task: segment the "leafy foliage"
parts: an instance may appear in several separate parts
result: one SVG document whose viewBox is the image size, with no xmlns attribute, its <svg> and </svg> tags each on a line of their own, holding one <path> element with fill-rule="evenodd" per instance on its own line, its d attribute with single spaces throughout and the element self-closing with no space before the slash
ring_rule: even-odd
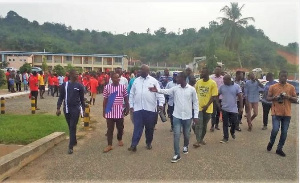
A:
<svg viewBox="0 0 300 183">
<path fill-rule="evenodd" d="M 28 63 L 24 63 L 20 68 L 19 70 L 21 74 L 22 73 L 27 72 L 31 72 L 32 68 L 32 66 Z"/>
<path fill-rule="evenodd" d="M 0 70 L 0 88 L 1 86 L 6 84 L 6 79 L 5 74 L 3 70 Z"/>
<path fill-rule="evenodd" d="M 17 14 L 16 12 L 10 11 L 5 18 L 0 18 L 0 50 L 7 50 L 34 51 L 43 51 L 44 49 L 48 52 L 64 53 L 109 54 L 125 54 L 134 59 L 140 60 L 144 63 L 164 65 L 166 63 L 167 67 L 174 65 L 184 65 L 192 61 L 194 57 L 209 56 L 211 50 L 208 50 L 212 38 L 215 43 L 214 48 L 217 61 L 221 61 L 228 68 L 236 68 L 241 66 L 251 69 L 258 67 L 262 68 L 266 71 L 273 71 L 281 69 L 283 64 L 286 69 L 292 68 L 288 64 L 276 59 L 278 55 L 275 51 L 279 49 L 288 50 L 292 53 L 297 53 L 298 47 L 298 43 L 291 43 L 285 47 L 269 40 L 261 29 L 256 29 L 253 25 L 247 26 L 246 20 L 252 20 L 252 18 L 244 18 L 239 17 L 242 14 L 235 9 L 224 17 L 224 21 L 221 21 L 221 26 L 217 21 L 212 20 L 207 27 L 202 27 L 198 30 L 194 28 L 184 29 L 177 32 L 167 32 L 167 28 L 163 27 L 153 31 L 152 35 L 150 29 L 145 30 L 145 33 L 136 33 L 133 31 L 123 34 L 113 34 L 109 32 L 90 30 L 73 30 L 72 26 L 67 26 L 63 24 L 46 22 L 41 25 L 36 21 L 31 22 Z M 238 30 L 239 36 L 235 38 L 226 31 L 231 21 L 230 17 L 237 17 L 242 18 L 235 21 L 237 27 L 230 32 L 236 33 Z M 224 43 L 224 33 L 227 33 L 229 39 Z M 64 73 L 64 69 L 58 68 L 57 71 Z M 229 7 L 224 9 L 225 12 L 231 8 Z M 237 47 L 240 52 L 235 52 Z M 231 45 L 229 50 L 226 46 Z M 276 64 L 280 62 L 281 66 Z"/>
<path fill-rule="evenodd" d="M 57 74 L 62 76 L 65 75 L 66 72 L 63 66 L 59 65 L 58 65 L 54 66 L 54 67 L 53 71 Z"/>
</svg>

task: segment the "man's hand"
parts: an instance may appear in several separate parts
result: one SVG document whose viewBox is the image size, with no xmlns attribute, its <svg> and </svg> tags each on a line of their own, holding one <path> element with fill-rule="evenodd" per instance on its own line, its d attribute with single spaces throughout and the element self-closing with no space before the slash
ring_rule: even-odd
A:
<svg viewBox="0 0 300 183">
<path fill-rule="evenodd" d="M 129 113 L 129 108 L 126 107 L 123 112 L 124 116 L 127 116 Z"/>
<path fill-rule="evenodd" d="M 206 112 L 206 111 L 208 107 L 207 105 L 206 105 L 202 107 L 202 111 L 205 112 Z"/>
<path fill-rule="evenodd" d="M 58 117 L 59 115 L 60 117 L 61 113 L 60 109 L 57 109 L 56 114 Z"/>
<path fill-rule="evenodd" d="M 161 111 L 163 111 L 163 106 L 158 106 L 158 110 Z"/>
<path fill-rule="evenodd" d="M 243 112 L 243 107 L 240 107 L 238 110 L 239 114 L 241 115 Z"/>
<path fill-rule="evenodd" d="M 199 119 L 197 118 L 193 118 L 193 120 L 194 124 L 198 124 L 199 123 Z"/>
<path fill-rule="evenodd" d="M 154 87 L 149 87 L 149 90 L 152 92 L 158 92 L 158 91 L 155 85 L 152 86 Z"/>
<path fill-rule="evenodd" d="M 134 109 L 132 108 L 130 108 L 130 112 L 133 113 L 134 111 Z"/>
<path fill-rule="evenodd" d="M 103 110 L 103 118 L 105 118 L 106 120 L 105 114 L 105 110 Z"/>
</svg>

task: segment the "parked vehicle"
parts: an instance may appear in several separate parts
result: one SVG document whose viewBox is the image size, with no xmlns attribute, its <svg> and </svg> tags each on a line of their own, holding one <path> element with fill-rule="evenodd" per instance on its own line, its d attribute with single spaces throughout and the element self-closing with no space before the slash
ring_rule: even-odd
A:
<svg viewBox="0 0 300 183">
<path fill-rule="evenodd" d="M 11 71 L 15 71 L 15 72 L 19 70 L 13 67 L 7 67 L 3 69 L 0 70 L 3 70 L 5 73 L 7 70 Z"/>
<path fill-rule="evenodd" d="M 300 104 L 299 103 L 299 81 L 293 80 L 287 80 L 287 84 L 288 83 L 294 86 L 296 90 L 297 98 L 298 98 L 296 103 Z"/>
<path fill-rule="evenodd" d="M 39 72 L 43 70 L 39 67 L 32 67 L 31 71 L 33 72 L 34 71 Z"/>
</svg>

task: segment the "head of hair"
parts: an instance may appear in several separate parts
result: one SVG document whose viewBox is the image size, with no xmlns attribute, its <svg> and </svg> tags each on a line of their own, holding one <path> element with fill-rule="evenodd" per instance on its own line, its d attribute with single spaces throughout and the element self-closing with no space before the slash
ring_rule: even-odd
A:
<svg viewBox="0 0 300 183">
<path fill-rule="evenodd" d="M 180 77 L 184 79 L 185 81 L 187 77 L 187 75 L 185 71 L 178 73 L 177 77 Z"/>
<path fill-rule="evenodd" d="M 38 74 L 36 73 L 38 72 L 34 71 L 31 73 L 35 76 Z"/>
<path fill-rule="evenodd" d="M 285 70 L 281 70 L 279 73 L 279 75 L 282 74 L 287 74 L 289 73 Z"/>
<path fill-rule="evenodd" d="M 269 72 L 270 73 L 267 73 L 266 77 L 273 77 L 273 74 Z"/>
</svg>

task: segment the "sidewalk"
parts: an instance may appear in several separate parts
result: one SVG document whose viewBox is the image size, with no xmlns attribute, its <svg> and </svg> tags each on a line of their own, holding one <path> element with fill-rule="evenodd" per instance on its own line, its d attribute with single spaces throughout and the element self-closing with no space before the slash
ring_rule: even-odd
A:
<svg viewBox="0 0 300 183">
<path fill-rule="evenodd" d="M 28 94 L 29 96 L 30 91 L 24 91 L 20 92 L 10 93 L 5 94 L 1 94 L 0 97 L 0 98 L 4 97 L 5 99 L 12 98 L 19 96 L 25 95 Z"/>
</svg>

